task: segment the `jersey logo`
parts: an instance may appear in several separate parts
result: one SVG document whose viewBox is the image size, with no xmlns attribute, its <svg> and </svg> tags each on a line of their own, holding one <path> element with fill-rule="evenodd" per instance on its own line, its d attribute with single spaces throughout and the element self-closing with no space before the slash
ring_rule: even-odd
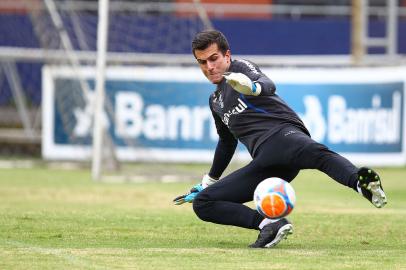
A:
<svg viewBox="0 0 406 270">
<path fill-rule="evenodd" d="M 223 97 L 222 96 L 220 92 L 218 99 L 219 106 L 220 106 L 222 110 L 224 107 Z"/>
<path fill-rule="evenodd" d="M 259 74 L 259 72 L 255 66 L 253 64 L 246 60 L 237 60 L 240 62 L 244 63 L 253 73 L 258 74 Z"/>
<path fill-rule="evenodd" d="M 218 97 L 214 95 L 214 97 L 213 102 L 218 104 L 222 110 L 224 107 L 223 96 L 222 98 L 221 92 L 218 96 Z"/>
<path fill-rule="evenodd" d="M 235 107 L 231 109 L 227 112 L 223 114 L 223 116 L 222 120 L 225 125 L 229 126 L 229 119 L 232 115 L 236 115 L 239 114 L 248 108 L 248 107 L 245 102 L 238 98 L 239 103 Z"/>
<path fill-rule="evenodd" d="M 298 132 L 294 130 L 290 130 L 284 134 L 285 137 L 295 133 Z"/>
</svg>

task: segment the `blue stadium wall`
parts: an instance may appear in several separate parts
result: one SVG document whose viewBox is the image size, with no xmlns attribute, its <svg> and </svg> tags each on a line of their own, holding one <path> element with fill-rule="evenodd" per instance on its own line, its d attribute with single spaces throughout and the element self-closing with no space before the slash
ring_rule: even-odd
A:
<svg viewBox="0 0 406 270">
<path fill-rule="evenodd" d="M 213 19 L 213 25 L 226 34 L 231 45 L 233 54 L 280 55 L 343 54 L 350 54 L 350 19 L 326 19 L 306 18 L 297 20 L 275 19 L 269 20 Z M 29 16 L 22 14 L 1 14 L 0 19 L 0 46 L 10 46 L 34 48 L 39 47 L 39 41 L 34 32 Z M 29 100 L 34 104 L 41 104 L 41 64 L 19 63 L 17 67 L 22 81 L 24 90 Z M 170 48 L 163 47 L 153 50 L 133 44 L 131 51 L 138 52 L 171 53 L 190 53 L 190 46 Z M 398 52 L 406 55 L 406 19 L 399 20 Z M 385 24 L 380 21 L 372 21 L 370 25 L 370 32 L 372 36 L 382 36 L 385 32 Z M 0 87 L 3 93 L 0 97 L 0 105 L 9 104 L 12 99 L 8 84 L 4 82 Z M 135 24 L 145 21 L 135 17 L 116 16 L 110 20 L 116 22 L 125 19 L 126 24 Z M 162 24 L 152 23 L 148 26 L 155 35 L 164 35 L 170 29 L 163 29 Z M 79 17 L 90 24 L 96 25 L 96 16 L 88 15 Z M 168 17 L 171 21 L 175 20 L 178 25 L 190 23 L 187 18 Z M 109 51 L 123 51 L 118 44 L 109 44 Z M 90 40 L 90 47 L 95 49 L 97 40 Z M 64 18 L 66 25 L 72 24 L 69 18 Z M 89 36 L 94 39 L 96 32 Z M 73 37 L 73 43 L 77 45 L 77 41 Z M 379 49 L 373 52 L 380 53 Z M 117 34 L 113 31 L 112 35 Z"/>
</svg>

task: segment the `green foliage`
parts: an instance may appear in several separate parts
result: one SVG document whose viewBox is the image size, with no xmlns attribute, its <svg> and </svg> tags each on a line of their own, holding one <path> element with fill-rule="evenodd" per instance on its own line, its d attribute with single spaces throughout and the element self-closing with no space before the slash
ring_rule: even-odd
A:
<svg viewBox="0 0 406 270">
<path fill-rule="evenodd" d="M 297 205 L 290 217 L 295 230 L 293 235 L 273 249 L 257 250 L 248 249 L 247 245 L 256 239 L 257 232 L 234 227 L 211 224 L 200 221 L 194 214 L 190 204 L 175 207 L 171 202 L 172 198 L 188 190 L 193 183 L 139 183 L 113 184 L 92 182 L 87 171 L 35 169 L 0 169 L 0 269 L 256 269 L 405 269 L 406 238 L 404 222 L 406 218 L 406 169 L 379 169 L 389 202 L 385 209 L 376 209 L 366 200 L 352 191 L 339 185 L 323 174 L 312 170 L 301 173 L 293 183 L 297 196 Z"/>
</svg>

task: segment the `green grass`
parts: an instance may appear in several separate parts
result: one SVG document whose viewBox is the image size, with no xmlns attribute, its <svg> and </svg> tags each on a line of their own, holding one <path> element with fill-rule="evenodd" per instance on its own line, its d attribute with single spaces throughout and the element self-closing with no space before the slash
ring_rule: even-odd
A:
<svg viewBox="0 0 406 270">
<path fill-rule="evenodd" d="M 0 269 L 255 269 L 406 269 L 406 169 L 379 169 L 390 203 L 383 209 L 376 209 L 367 201 L 352 191 L 333 182 L 327 176 L 315 171 L 303 171 L 293 183 L 297 196 L 297 205 L 290 218 L 294 225 L 294 233 L 288 240 L 281 242 L 275 249 L 251 250 L 246 246 L 256 239 L 257 232 L 240 228 L 211 224 L 200 221 L 194 214 L 190 205 L 175 206 L 171 204 L 172 198 L 190 188 L 192 183 L 168 183 L 112 184 L 91 182 L 89 171 L 79 171 L 36 168 L 32 169 L 0 169 Z"/>
</svg>

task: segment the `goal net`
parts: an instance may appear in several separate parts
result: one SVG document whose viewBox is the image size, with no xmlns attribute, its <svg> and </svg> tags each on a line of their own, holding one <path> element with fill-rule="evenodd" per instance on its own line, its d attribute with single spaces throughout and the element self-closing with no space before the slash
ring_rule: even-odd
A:
<svg viewBox="0 0 406 270">
<path fill-rule="evenodd" d="M 296 9 L 289 6 L 262 4 L 267 1 L 251 1 L 249 10 L 246 4 L 211 4 L 207 0 L 203 5 L 197 0 L 157 1 L 136 1 L 110 0 L 108 12 L 107 47 L 105 82 L 105 97 L 101 119 L 103 133 L 102 150 L 99 156 L 102 160 L 103 177 L 111 169 L 137 167 L 137 163 L 147 161 L 154 166 L 141 166 L 143 171 L 138 175 L 157 174 L 178 175 L 186 169 L 180 165 L 175 167 L 175 162 L 210 162 L 217 138 L 210 111 L 207 105 L 207 98 L 213 88 L 201 74 L 190 51 L 190 42 L 196 33 L 212 26 L 209 18 L 219 15 L 222 19 L 215 22 L 229 30 L 234 15 L 238 14 L 232 29 L 250 20 L 257 27 L 259 18 L 267 20 L 278 12 L 286 15 Z M 0 8 L 0 144 L 7 140 L 25 145 L 29 143 L 42 148 L 41 156 L 48 160 L 65 160 L 89 163 L 92 159 L 93 123 L 96 100 L 95 87 L 98 36 L 99 8 L 97 0 L 68 1 L 64 0 L 1 0 Z M 247 58 L 262 66 L 315 66 L 322 67 L 347 66 L 352 64 L 350 54 L 330 55 L 237 55 L 236 58 Z M 313 10 L 324 11 L 323 7 L 300 6 L 301 10 L 309 12 L 309 16 L 320 16 Z M 351 6 L 344 6 L 339 9 L 345 18 L 351 15 Z M 250 41 L 242 36 L 231 42 L 237 46 Z M 171 162 L 171 166 L 158 167 L 157 162 Z M 22 132 L 16 133 L 15 127 L 22 127 Z M 273 31 L 276 37 L 283 31 Z M 273 46 L 274 35 L 271 39 L 267 39 Z M 126 169 L 119 174 L 126 176 Z M 128 169 L 130 175 L 137 175 Z"/>
<path fill-rule="evenodd" d="M 10 104 L 15 102 L 15 93 L 19 91 L 22 96 L 19 108 L 25 115 L 28 130 L 42 136 L 42 157 L 51 160 L 65 160 L 90 162 L 92 157 L 92 140 L 93 116 L 95 101 L 95 68 L 97 53 L 98 1 L 17 0 L 19 1 L 0 1 L 2 40 L 10 40 L 0 44 L 0 83 L 7 88 Z M 124 107 L 146 105 L 144 94 L 160 103 L 157 90 L 165 92 L 164 88 L 151 82 L 156 89 L 147 94 L 150 81 L 142 75 L 155 69 L 159 73 L 159 66 L 172 65 L 170 66 L 187 65 L 194 60 L 190 53 L 190 41 L 196 33 L 211 26 L 209 21 L 199 10 L 199 2 L 192 2 L 180 4 L 167 2 L 145 1 L 122 1 L 110 0 L 108 14 L 107 73 L 112 75 L 106 78 L 106 97 L 104 106 L 103 121 L 105 129 L 103 144 L 103 169 L 116 168 L 126 161 L 150 161 L 144 148 L 149 142 L 144 135 L 136 137 L 137 122 L 131 123 L 126 128 L 117 128 L 117 104 L 121 101 L 123 115 L 138 112 Z M 40 124 L 33 128 L 30 112 L 32 106 L 38 109 L 42 106 L 42 135 Z M 10 66 L 25 72 L 13 85 L 11 79 L 6 77 L 5 72 Z M 179 115 L 183 112 L 181 108 L 172 112 L 174 121 L 183 121 Z M 150 154 L 158 161 L 166 159 L 158 152 Z M 26 89 L 30 89 L 37 102 L 32 105 L 32 97 L 28 96 Z M 16 28 L 23 29 L 18 33 L 4 30 Z M 165 148 L 163 139 L 155 148 Z M 136 118 L 127 117 L 124 121 L 136 121 Z M 157 128 L 151 127 L 150 132 L 154 133 Z M 163 108 L 152 107 L 152 111 Z M 14 69 L 14 74 L 20 73 Z M 146 93 L 134 92 L 139 90 Z"/>
</svg>

